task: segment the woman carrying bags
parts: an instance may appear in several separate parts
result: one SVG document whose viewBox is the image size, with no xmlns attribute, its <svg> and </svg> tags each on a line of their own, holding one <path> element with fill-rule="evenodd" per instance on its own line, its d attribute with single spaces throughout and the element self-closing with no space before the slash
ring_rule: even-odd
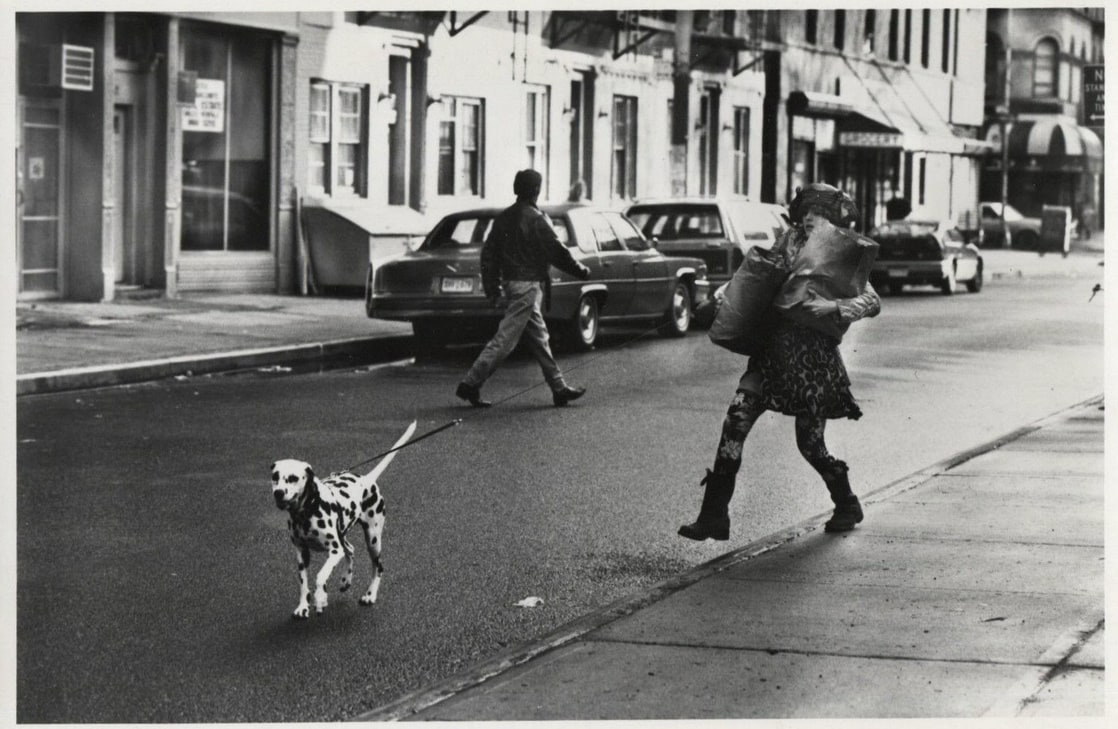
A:
<svg viewBox="0 0 1118 729">
<path fill-rule="evenodd" d="M 679 534 L 693 540 L 729 539 L 728 505 L 732 496 L 746 438 L 756 419 L 768 409 L 795 417 L 796 443 L 801 454 L 821 476 L 836 507 L 825 528 L 828 532 L 849 531 L 864 518 L 861 506 L 849 485 L 847 464 L 829 454 L 824 439 L 826 420 L 838 418 L 858 419 L 862 414 L 850 391 L 850 382 L 837 346 L 850 323 L 880 312 L 880 299 L 868 281 L 868 273 L 878 250 L 873 242 L 848 230 L 859 216 L 852 198 L 831 185 L 813 184 L 797 192 L 788 209 L 792 225 L 773 246 L 790 273 L 773 302 L 771 329 L 759 353 L 751 357 L 727 412 L 713 466 L 700 483 L 706 487 L 697 521 L 680 527 Z"/>
</svg>

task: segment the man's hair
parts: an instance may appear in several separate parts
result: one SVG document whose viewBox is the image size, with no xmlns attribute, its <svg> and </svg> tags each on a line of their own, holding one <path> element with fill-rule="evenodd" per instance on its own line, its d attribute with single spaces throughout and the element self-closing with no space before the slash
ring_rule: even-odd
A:
<svg viewBox="0 0 1118 729">
<path fill-rule="evenodd" d="M 539 193 L 542 185 L 542 175 L 534 169 L 524 169 L 516 173 L 513 186 L 515 194 L 519 197 L 531 197 Z"/>
</svg>

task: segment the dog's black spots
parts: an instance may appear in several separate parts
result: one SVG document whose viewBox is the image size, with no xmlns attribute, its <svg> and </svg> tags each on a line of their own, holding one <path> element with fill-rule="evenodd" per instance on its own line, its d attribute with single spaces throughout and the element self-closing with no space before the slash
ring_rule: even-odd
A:
<svg viewBox="0 0 1118 729">
<path fill-rule="evenodd" d="M 376 512 L 382 515 L 385 511 L 385 502 L 383 500 L 377 505 Z"/>
<path fill-rule="evenodd" d="M 323 529 L 327 528 L 326 527 L 326 523 L 324 518 L 319 518 L 318 521 L 318 526 Z"/>
<path fill-rule="evenodd" d="M 375 493 L 371 493 L 363 499 L 360 506 L 363 512 L 369 512 L 373 505 L 377 503 L 378 499 L 377 495 Z"/>
<path fill-rule="evenodd" d="M 372 536 L 370 540 L 370 545 L 371 545 L 375 546 L 378 542 L 378 540 L 376 536 Z"/>
<path fill-rule="evenodd" d="M 338 549 L 337 548 L 333 548 L 329 551 L 331 551 L 331 554 L 336 554 L 338 553 Z"/>
<path fill-rule="evenodd" d="M 284 480 L 288 483 L 297 483 L 300 478 L 298 475 L 293 474 L 289 474 Z"/>
</svg>

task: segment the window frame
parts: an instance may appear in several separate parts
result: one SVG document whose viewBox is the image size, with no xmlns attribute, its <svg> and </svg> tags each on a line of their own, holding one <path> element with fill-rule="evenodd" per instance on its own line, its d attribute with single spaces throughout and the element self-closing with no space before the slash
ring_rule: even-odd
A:
<svg viewBox="0 0 1118 729">
<path fill-rule="evenodd" d="M 834 11 L 834 32 L 833 45 L 838 50 L 844 50 L 845 46 L 846 22 L 846 11 L 843 9 L 838 9 Z"/>
<path fill-rule="evenodd" d="M 439 144 L 436 167 L 436 195 L 445 198 L 458 197 L 475 198 L 484 197 L 485 163 L 485 99 L 478 97 L 456 96 L 442 96 L 444 115 L 439 121 Z M 444 189 L 446 156 L 443 144 L 443 132 L 448 126 L 453 133 L 450 138 L 449 156 L 450 164 L 450 191 Z M 465 163 L 471 153 L 474 158 L 474 178 L 463 187 L 463 180 L 467 175 Z M 470 110 L 476 111 L 476 121 L 471 135 L 469 114 Z"/>
<path fill-rule="evenodd" d="M 524 99 L 525 103 L 524 128 L 525 166 L 534 169 L 541 174 L 542 179 L 541 190 L 546 192 L 549 188 L 549 142 L 550 126 L 549 122 L 550 106 L 550 87 L 543 85 L 527 85 Z M 531 113 L 532 119 L 528 118 Z"/>
<path fill-rule="evenodd" d="M 804 23 L 804 39 L 807 44 L 814 45 L 818 44 L 818 20 L 819 10 L 805 10 Z"/>
<path fill-rule="evenodd" d="M 310 192 L 330 197 L 368 197 L 368 176 L 367 163 L 369 151 L 369 84 L 331 81 L 319 78 L 311 78 L 308 102 L 308 147 L 318 146 L 322 149 L 321 162 L 309 154 L 307 168 L 307 184 Z M 346 165 L 352 172 L 352 182 L 344 183 L 340 178 L 340 165 L 343 160 L 342 147 L 354 148 L 351 162 Z M 357 99 L 356 111 L 343 111 L 342 96 L 350 96 Z M 356 122 L 356 129 L 349 135 L 343 133 L 343 116 Z M 314 102 L 316 91 L 325 91 L 326 109 L 317 108 Z"/>
<path fill-rule="evenodd" d="M 734 169 L 734 194 L 749 196 L 750 171 L 749 169 L 750 155 L 749 145 L 751 133 L 751 108 L 746 106 L 734 106 L 733 110 L 734 118 L 734 143 L 733 147 Z"/>
<path fill-rule="evenodd" d="M 1034 98 L 1043 98 L 1047 99 L 1058 98 L 1059 92 L 1059 43 L 1049 35 L 1039 40 L 1034 48 L 1033 60 L 1032 89 Z M 1037 80 L 1041 57 L 1040 51 L 1041 47 L 1052 48 L 1050 71 L 1051 79 L 1047 84 L 1051 89 L 1046 93 L 1042 93 Z"/>
<path fill-rule="evenodd" d="M 639 110 L 638 97 L 632 95 L 614 94 L 612 98 L 611 141 L 611 153 L 610 157 L 611 177 L 610 194 L 612 199 L 632 199 L 636 198 L 638 142 L 638 118 Z M 623 125 L 619 130 L 619 116 L 624 116 Z M 623 163 L 619 166 L 619 153 Z"/>
</svg>

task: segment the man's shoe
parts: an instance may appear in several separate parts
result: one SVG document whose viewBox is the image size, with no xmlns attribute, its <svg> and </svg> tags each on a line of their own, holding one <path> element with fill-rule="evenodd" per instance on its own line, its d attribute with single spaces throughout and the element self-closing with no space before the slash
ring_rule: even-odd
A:
<svg viewBox="0 0 1118 729">
<path fill-rule="evenodd" d="M 564 407 L 570 402 L 582 397 L 585 393 L 587 389 L 580 387 L 575 388 L 569 387 L 565 387 L 561 390 L 553 392 L 553 402 L 556 407 Z"/>
<path fill-rule="evenodd" d="M 486 408 L 491 407 L 492 403 L 488 401 L 481 399 L 480 392 L 480 388 L 468 385 L 464 382 L 460 382 L 457 387 L 456 394 L 457 397 L 467 401 L 474 407 Z"/>
</svg>

